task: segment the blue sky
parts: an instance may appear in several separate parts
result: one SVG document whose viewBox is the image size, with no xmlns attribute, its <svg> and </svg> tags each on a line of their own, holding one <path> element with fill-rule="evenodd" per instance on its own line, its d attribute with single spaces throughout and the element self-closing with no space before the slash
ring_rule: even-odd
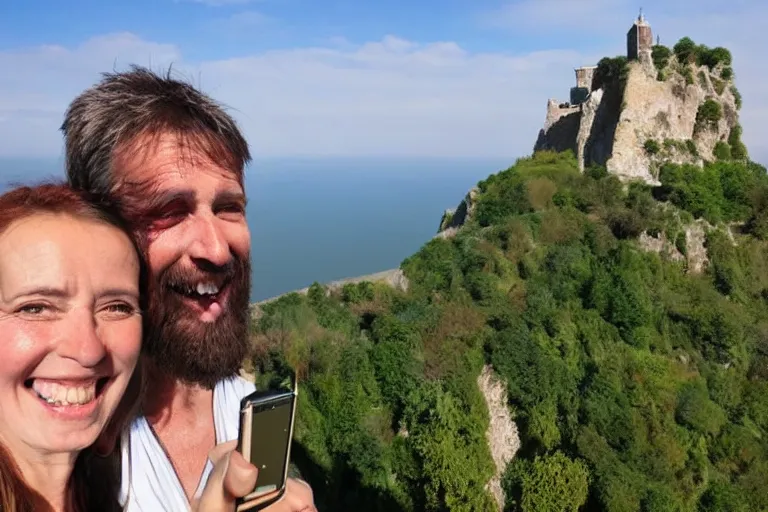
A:
<svg viewBox="0 0 768 512">
<path fill-rule="evenodd" d="M 100 72 L 134 63 L 163 67 L 169 65 L 233 108 L 258 156 L 333 155 L 503 156 L 511 158 L 529 153 L 544 119 L 547 98 L 567 98 L 574 67 L 624 52 L 625 34 L 638 11 L 637 3 L 624 0 L 388 0 L 130 0 L 1 0 L 0 11 L 0 157 L 29 158 L 61 157 L 61 141 L 58 129 L 64 109 L 72 97 L 97 80 Z M 745 101 L 742 119 L 745 140 L 756 159 L 768 162 L 768 144 L 759 132 L 768 115 L 768 104 L 763 85 L 768 78 L 756 41 L 768 16 L 768 4 L 759 1 L 655 0 L 642 2 L 647 17 L 664 43 L 671 45 L 684 34 L 711 46 L 723 45 L 733 50 L 737 82 Z"/>
</svg>

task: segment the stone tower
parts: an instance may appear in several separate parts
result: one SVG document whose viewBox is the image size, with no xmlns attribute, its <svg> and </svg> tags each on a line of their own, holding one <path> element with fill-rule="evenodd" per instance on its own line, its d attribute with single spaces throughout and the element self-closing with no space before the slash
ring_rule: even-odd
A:
<svg viewBox="0 0 768 512">
<path fill-rule="evenodd" d="M 651 60 L 651 54 L 653 42 L 652 30 L 650 26 L 646 21 L 641 10 L 639 16 L 630 29 L 627 34 L 627 58 L 630 60 Z"/>
<path fill-rule="evenodd" d="M 575 69 L 576 77 L 576 86 L 571 88 L 570 93 L 570 103 L 573 105 L 577 105 L 585 101 L 591 92 L 592 88 L 593 77 L 596 66 L 584 66 Z"/>
</svg>

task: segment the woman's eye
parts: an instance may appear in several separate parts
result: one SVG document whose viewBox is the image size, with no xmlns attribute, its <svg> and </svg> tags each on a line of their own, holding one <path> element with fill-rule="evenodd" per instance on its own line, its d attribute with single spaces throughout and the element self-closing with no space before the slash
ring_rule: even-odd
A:
<svg viewBox="0 0 768 512">
<path fill-rule="evenodd" d="M 22 306 L 17 310 L 20 312 L 33 315 L 37 315 L 43 313 L 47 308 L 47 306 L 43 304 L 27 304 Z"/>
<path fill-rule="evenodd" d="M 46 303 L 28 303 L 20 306 L 15 310 L 15 314 L 28 320 L 50 320 L 56 318 L 57 316 L 58 309 L 50 304 Z"/>
</svg>

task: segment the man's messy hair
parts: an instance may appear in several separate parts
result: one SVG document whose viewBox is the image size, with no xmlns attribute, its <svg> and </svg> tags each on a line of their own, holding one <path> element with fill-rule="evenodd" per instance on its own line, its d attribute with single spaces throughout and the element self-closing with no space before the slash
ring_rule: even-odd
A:
<svg viewBox="0 0 768 512">
<path fill-rule="evenodd" d="M 163 76 L 146 68 L 133 65 L 129 71 L 104 73 L 101 81 L 79 95 L 68 107 L 61 129 L 65 136 L 66 170 L 68 181 L 73 188 L 85 190 L 97 197 L 107 198 L 114 193 L 117 183 L 113 172 L 115 159 L 123 151 L 135 154 L 137 139 L 150 143 L 167 134 L 174 135 L 183 149 L 193 152 L 201 152 L 218 165 L 233 172 L 242 185 L 245 166 L 251 161 L 250 150 L 234 119 L 226 112 L 223 106 L 188 83 L 171 77 L 171 68 Z"/>
</svg>

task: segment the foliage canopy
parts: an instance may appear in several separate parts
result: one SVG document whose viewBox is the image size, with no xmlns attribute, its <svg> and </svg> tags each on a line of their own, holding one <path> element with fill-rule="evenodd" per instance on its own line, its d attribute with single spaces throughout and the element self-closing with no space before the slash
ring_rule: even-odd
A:
<svg viewBox="0 0 768 512">
<path fill-rule="evenodd" d="M 473 219 L 452 239 L 434 238 L 401 264 L 410 282 L 408 293 L 364 282 L 329 294 L 316 283 L 305 297 L 292 293 L 264 306 L 263 315 L 253 326 L 254 346 L 253 365 L 263 387 L 289 366 L 302 377 L 295 450 L 297 467 L 313 487 L 319 510 L 492 511 L 495 503 L 485 487 L 495 469 L 485 436 L 490 416 L 476 381 L 483 364 L 490 364 L 506 384 L 523 445 L 502 476 L 508 510 L 542 511 L 609 510 L 675 511 L 768 509 L 768 307 L 768 179 L 764 168 L 748 161 L 716 162 L 701 168 L 668 164 L 661 169 L 661 186 L 628 185 L 597 167 L 580 174 L 574 154 L 541 152 L 481 181 Z M 705 245 L 708 262 L 702 274 L 688 272 L 687 263 L 640 249 L 637 235 L 664 236 L 685 251 L 688 228 L 695 219 L 707 226 Z"/>
</svg>

